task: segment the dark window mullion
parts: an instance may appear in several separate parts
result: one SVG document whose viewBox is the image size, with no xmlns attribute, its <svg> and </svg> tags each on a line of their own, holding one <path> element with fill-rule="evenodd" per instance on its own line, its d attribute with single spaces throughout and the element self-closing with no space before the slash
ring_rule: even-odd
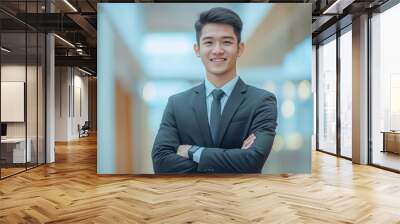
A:
<svg viewBox="0 0 400 224">
<path fill-rule="evenodd" d="M 317 44 L 315 54 L 316 52 L 316 86 L 316 103 L 315 101 L 316 107 L 316 149 L 319 149 L 319 100 L 318 102 L 319 98 L 319 44 Z"/>
<path fill-rule="evenodd" d="M 368 146 L 368 154 L 367 156 L 368 164 L 373 164 L 373 160 L 372 135 L 372 82 L 371 84 L 372 76 L 372 72 L 371 74 L 372 68 L 371 60 L 372 54 L 372 31 L 371 27 L 372 27 L 371 23 L 372 17 L 372 12 L 370 11 L 368 12 L 367 27 L 367 44 L 368 48 L 367 59 L 367 67 L 368 65 L 367 74 L 367 89 L 368 87 L 367 93 L 368 91 L 367 98 L 367 107 L 368 109 L 367 114 L 368 112 L 367 117 L 368 121 L 367 126 L 368 138 L 367 136 L 368 143 L 367 148 Z"/>
<path fill-rule="evenodd" d="M 28 27 L 26 22 L 25 24 L 25 85 L 24 92 L 25 90 L 24 97 L 24 106 L 25 134 L 25 170 L 27 170 L 27 150 L 28 146 L 27 137 L 27 126 L 28 122 L 27 117 L 27 80 L 28 82 L 27 76 L 28 68 L 27 70 L 28 62 L 28 49 L 27 51 L 28 45 Z M 25 21 L 27 21 L 27 0 L 25 2 Z"/>
<path fill-rule="evenodd" d="M 39 34 L 40 33 L 36 32 L 36 60 L 37 58 L 36 65 L 36 116 L 37 114 L 36 119 L 36 166 L 40 165 L 39 164 L 39 83 L 38 85 L 39 81 L 38 79 L 39 75 L 38 66 L 39 68 Z M 39 7 L 38 9 L 39 1 L 37 0 L 36 3 L 36 13 L 39 13 Z"/>
<path fill-rule="evenodd" d="M 340 53 L 340 39 L 341 33 L 339 29 L 338 29 L 336 33 L 336 152 L 337 156 L 341 157 L 341 109 L 340 105 L 341 101 L 341 91 L 340 87 L 341 81 L 341 74 Z"/>
</svg>

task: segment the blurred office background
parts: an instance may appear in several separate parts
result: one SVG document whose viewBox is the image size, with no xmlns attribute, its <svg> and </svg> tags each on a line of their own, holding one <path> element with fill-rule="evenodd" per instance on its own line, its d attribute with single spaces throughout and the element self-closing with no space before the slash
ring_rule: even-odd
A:
<svg viewBox="0 0 400 224">
<path fill-rule="evenodd" d="M 313 96 L 314 83 L 311 79 L 312 58 L 311 27 L 311 4 L 274 4 L 256 3 L 238 4 L 98 4 L 98 117 L 98 173 L 131 173 L 142 174 L 153 173 L 151 157 L 152 146 L 168 97 L 200 83 L 205 79 L 205 71 L 201 62 L 194 54 L 193 47 L 195 40 L 194 23 L 201 12 L 217 6 L 230 8 L 239 14 L 243 21 L 244 26 L 242 38 L 246 45 L 245 53 L 239 58 L 238 74 L 246 83 L 272 92 L 277 96 L 278 106 L 278 126 L 273 148 L 262 173 L 311 173 L 311 141 L 314 128 L 313 119 Z"/>
</svg>

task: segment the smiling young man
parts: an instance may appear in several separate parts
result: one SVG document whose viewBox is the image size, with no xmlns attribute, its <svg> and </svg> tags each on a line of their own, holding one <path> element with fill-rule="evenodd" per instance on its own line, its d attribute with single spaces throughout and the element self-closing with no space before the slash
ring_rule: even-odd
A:
<svg viewBox="0 0 400 224">
<path fill-rule="evenodd" d="M 164 113 L 158 133 L 155 140 L 152 153 L 153 165 L 155 173 L 260 173 L 268 157 L 274 140 L 277 123 L 276 97 L 270 92 L 247 85 L 237 76 L 236 63 L 244 50 L 244 44 L 241 40 L 242 22 L 240 18 L 236 13 L 229 9 L 218 7 L 201 13 L 195 24 L 197 42 L 194 46 L 194 50 L 197 56 L 201 58 L 206 74 L 205 81 L 196 87 L 170 97 Z"/>
</svg>

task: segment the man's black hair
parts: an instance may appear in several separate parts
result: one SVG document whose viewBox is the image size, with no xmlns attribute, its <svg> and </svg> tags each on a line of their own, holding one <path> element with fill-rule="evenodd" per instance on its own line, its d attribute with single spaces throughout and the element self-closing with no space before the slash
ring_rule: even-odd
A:
<svg viewBox="0 0 400 224">
<path fill-rule="evenodd" d="M 231 25 L 238 40 L 239 44 L 241 40 L 242 22 L 239 16 L 233 11 L 229 9 L 221 7 L 217 7 L 211 9 L 207 11 L 202 12 L 199 17 L 195 24 L 196 36 L 197 42 L 199 45 L 202 28 L 207 24 L 210 23 L 217 23 Z"/>
</svg>

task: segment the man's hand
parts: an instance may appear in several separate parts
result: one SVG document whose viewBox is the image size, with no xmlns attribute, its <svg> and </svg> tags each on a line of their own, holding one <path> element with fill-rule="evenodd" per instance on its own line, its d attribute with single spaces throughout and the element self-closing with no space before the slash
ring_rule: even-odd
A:
<svg viewBox="0 0 400 224">
<path fill-rule="evenodd" d="M 250 148 L 254 142 L 256 138 L 256 137 L 253 133 L 248 137 L 247 137 L 243 143 L 242 147 L 240 148 L 246 150 Z"/>
<path fill-rule="evenodd" d="M 189 158 L 188 151 L 192 146 L 193 145 L 181 145 L 178 147 L 177 154 L 185 158 Z"/>
<path fill-rule="evenodd" d="M 177 150 L 177 154 L 185 158 L 189 158 L 188 152 L 192 145 L 180 145 Z M 253 134 L 250 135 L 250 136 L 246 138 L 246 139 L 243 143 L 242 147 L 240 148 L 246 150 L 250 148 L 254 142 L 256 138 L 257 137 Z"/>
</svg>

